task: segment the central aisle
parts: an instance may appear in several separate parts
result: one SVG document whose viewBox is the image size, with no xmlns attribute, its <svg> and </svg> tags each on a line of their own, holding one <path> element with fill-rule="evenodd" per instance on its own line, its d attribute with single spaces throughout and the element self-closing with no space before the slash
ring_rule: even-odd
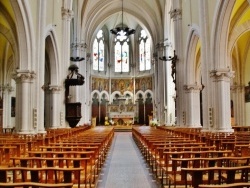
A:
<svg viewBox="0 0 250 188">
<path fill-rule="evenodd" d="M 97 188 L 155 188 L 159 187 L 148 169 L 146 164 L 139 150 L 134 142 L 132 138 L 132 132 L 116 132 L 110 151 L 107 158 L 97 185 Z"/>
</svg>

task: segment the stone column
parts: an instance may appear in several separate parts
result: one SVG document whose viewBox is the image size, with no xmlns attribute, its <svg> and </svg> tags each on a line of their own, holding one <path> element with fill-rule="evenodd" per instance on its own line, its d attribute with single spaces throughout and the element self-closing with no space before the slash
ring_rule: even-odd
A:
<svg viewBox="0 0 250 188">
<path fill-rule="evenodd" d="M 185 119 L 186 125 L 187 127 L 194 128 L 201 127 L 200 118 L 200 92 L 202 88 L 202 86 L 201 85 L 193 84 L 191 85 L 185 85 L 184 88 L 186 91 L 187 97 L 187 102 L 186 117 L 186 121 Z"/>
<path fill-rule="evenodd" d="M 231 127 L 231 122 L 230 101 L 230 80 L 233 76 L 233 72 L 230 71 L 230 69 L 219 69 L 211 71 L 211 75 L 214 80 L 215 84 L 215 89 L 214 104 L 216 104 L 214 108 L 213 118 L 214 122 L 212 131 L 217 132 L 233 132 L 233 130 Z"/>
<path fill-rule="evenodd" d="M 55 86 L 51 85 L 50 84 L 49 89 L 51 92 L 51 109 L 52 107 L 51 112 L 51 128 L 56 128 L 60 127 L 60 108 L 58 104 L 59 104 L 59 100 L 58 100 L 60 95 L 61 87 L 59 86 Z"/>
<path fill-rule="evenodd" d="M 68 69 L 70 62 L 70 24 L 71 20 L 73 17 L 73 11 L 69 9 L 62 7 L 61 11 L 62 15 L 62 37 L 63 35 L 62 42 L 62 58 L 63 64 L 62 68 L 63 68 L 64 71 L 62 71 L 63 75 L 67 75 L 68 71 Z M 67 69 L 64 70 L 64 68 L 65 68 Z"/>
<path fill-rule="evenodd" d="M 83 86 L 82 85 L 84 91 L 82 93 L 82 102 L 83 100 L 82 107 L 82 117 L 80 122 L 79 123 L 83 125 L 84 124 L 90 124 L 91 122 L 91 102 L 91 93 L 89 90 L 90 87 L 91 89 L 91 75 L 90 77 L 91 69 L 91 64 L 90 59 L 91 55 L 92 54 L 88 53 L 86 55 L 86 60 L 82 70 L 83 71 L 82 74 L 85 78 L 85 82 Z M 111 89 L 111 86 L 110 87 Z"/>
<path fill-rule="evenodd" d="M 160 61 L 160 63 L 158 59 L 157 68 L 156 78 L 156 82 L 155 82 L 157 87 L 155 89 L 156 92 L 154 92 L 155 94 L 155 107 L 154 112 L 157 114 L 153 114 L 154 117 L 152 118 L 156 118 L 160 124 L 161 125 L 165 124 L 165 115 L 164 111 L 165 105 L 164 97 L 165 99 L 164 92 L 165 74 L 165 61 Z M 158 53 L 158 57 L 162 57 L 166 54 L 164 52 L 165 50 L 164 43 L 159 43 L 156 48 L 157 48 Z"/>
<path fill-rule="evenodd" d="M 213 90 L 212 83 L 209 73 L 209 72 L 212 68 L 211 69 L 212 63 L 209 62 L 211 62 L 210 39 L 209 24 L 208 1 L 206 0 L 200 0 L 199 3 L 199 18 L 200 30 L 201 50 L 201 66 L 202 84 L 205 86 L 202 92 L 202 109 L 203 118 L 202 116 L 203 126 L 202 131 L 209 131 L 210 129 L 209 109 L 212 109 L 212 100 L 211 98 Z"/>
<path fill-rule="evenodd" d="M 45 129 L 44 128 L 44 104 L 45 94 L 43 89 L 42 86 L 44 84 L 44 80 L 45 64 L 44 65 L 45 59 L 45 38 L 44 40 L 45 33 L 44 33 L 46 25 L 46 7 L 47 1 L 41 0 L 39 0 L 39 6 L 37 24 L 37 52 L 37 59 L 38 61 L 36 69 L 39 73 L 37 76 L 36 83 L 35 88 L 36 86 L 37 95 L 34 96 L 35 104 L 36 108 L 33 111 L 33 115 L 36 116 L 37 125 L 37 132 L 40 133 L 46 133 Z"/>
<path fill-rule="evenodd" d="M 16 75 L 15 73 L 14 78 L 16 81 L 16 124 L 17 132 L 21 134 L 27 134 L 34 133 L 34 129 L 31 119 L 32 121 L 32 113 L 33 115 L 31 104 L 31 85 L 35 77 L 35 73 L 31 71 L 23 70 L 17 70 Z"/>
<path fill-rule="evenodd" d="M 68 68 L 70 64 L 70 24 L 71 20 L 73 17 L 73 11 L 70 9 L 66 7 L 62 7 L 61 11 L 62 15 L 62 56 L 61 60 L 62 62 L 60 66 L 60 73 L 59 77 L 61 81 L 62 82 L 58 84 L 60 85 L 64 85 L 64 78 L 65 80 L 67 73 L 68 75 Z M 65 120 L 65 106 L 64 95 L 59 95 L 61 96 L 60 99 L 59 104 L 61 104 L 60 108 L 60 124 L 63 125 L 67 124 L 67 122 Z"/>
<path fill-rule="evenodd" d="M 177 97 L 176 95 L 176 107 L 177 125 L 183 126 L 182 125 L 184 124 L 183 119 L 183 115 L 185 112 L 185 102 L 183 93 L 184 77 L 184 67 L 182 53 L 183 55 L 183 51 L 182 32 L 182 16 L 181 1 L 177 0 L 173 0 L 173 8 L 170 12 L 171 19 L 173 19 L 174 27 L 174 49 L 178 58 L 178 60 L 176 64 L 176 87 L 178 95 Z"/>
</svg>

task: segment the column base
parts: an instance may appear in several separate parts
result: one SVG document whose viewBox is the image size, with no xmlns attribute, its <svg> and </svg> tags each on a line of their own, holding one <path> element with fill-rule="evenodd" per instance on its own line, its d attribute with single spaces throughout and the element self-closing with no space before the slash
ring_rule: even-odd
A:
<svg viewBox="0 0 250 188">
<path fill-rule="evenodd" d="M 191 126 L 187 126 L 187 128 L 202 128 L 202 126 L 200 125 L 189 125 Z"/>
<path fill-rule="evenodd" d="M 22 131 L 18 132 L 17 133 L 17 134 L 24 135 L 35 135 L 36 133 L 37 132 L 32 132 L 20 130 Z"/>
<path fill-rule="evenodd" d="M 44 130 L 41 130 L 36 133 L 41 134 L 46 134 L 48 132 Z"/>
<path fill-rule="evenodd" d="M 234 131 L 234 129 L 227 129 L 223 130 L 211 130 L 212 133 L 233 133 Z"/>
</svg>

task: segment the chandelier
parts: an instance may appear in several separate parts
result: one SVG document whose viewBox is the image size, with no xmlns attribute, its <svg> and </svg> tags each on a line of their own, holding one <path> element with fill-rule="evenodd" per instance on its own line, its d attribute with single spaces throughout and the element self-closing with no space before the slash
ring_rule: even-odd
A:
<svg viewBox="0 0 250 188">
<path fill-rule="evenodd" d="M 113 29 L 110 30 L 111 34 L 113 34 L 117 36 L 121 36 L 123 35 L 128 36 L 135 33 L 135 30 L 133 29 L 127 28 L 129 27 L 124 27 L 123 24 L 123 0 L 122 1 L 122 25 L 121 27 L 117 27 Z"/>
</svg>

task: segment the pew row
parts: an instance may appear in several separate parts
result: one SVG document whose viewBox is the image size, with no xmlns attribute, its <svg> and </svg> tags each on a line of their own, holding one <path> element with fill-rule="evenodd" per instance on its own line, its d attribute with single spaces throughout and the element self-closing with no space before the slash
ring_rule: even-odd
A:
<svg viewBox="0 0 250 188">
<path fill-rule="evenodd" d="M 29 187 L 36 188 L 34 187 L 41 188 L 71 188 L 73 187 L 73 183 L 56 183 L 58 184 L 44 183 L 28 182 L 22 182 L 18 183 L 0 183 L 0 187 L 9 188 L 25 188 Z"/>
</svg>

